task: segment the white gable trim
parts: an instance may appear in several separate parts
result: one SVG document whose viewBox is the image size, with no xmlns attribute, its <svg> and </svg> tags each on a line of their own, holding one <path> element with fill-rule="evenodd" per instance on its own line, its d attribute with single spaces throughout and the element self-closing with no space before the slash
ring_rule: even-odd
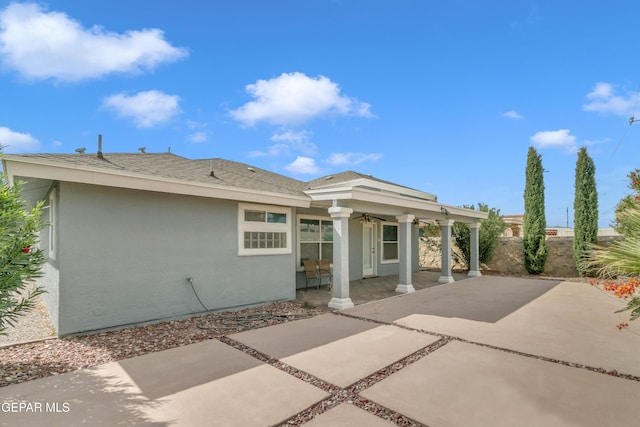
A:
<svg viewBox="0 0 640 427">
<path fill-rule="evenodd" d="M 376 191 L 401 195 L 428 201 L 437 201 L 437 196 L 433 194 L 401 186 L 365 178 L 361 178 L 353 180 L 334 183 L 330 183 L 330 179 L 326 185 L 317 185 L 307 192 L 320 191 L 333 191 L 346 188 L 358 188 L 369 189 Z"/>
</svg>

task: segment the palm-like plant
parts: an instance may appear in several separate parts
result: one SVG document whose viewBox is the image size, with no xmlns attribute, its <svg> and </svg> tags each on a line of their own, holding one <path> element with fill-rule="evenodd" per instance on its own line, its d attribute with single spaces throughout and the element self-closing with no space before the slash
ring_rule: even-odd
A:
<svg viewBox="0 0 640 427">
<path fill-rule="evenodd" d="M 619 276 L 640 276 L 640 207 L 634 206 L 627 209 L 619 215 L 624 219 L 626 227 L 625 234 L 622 240 L 615 242 L 608 246 L 592 246 L 592 248 L 583 262 L 584 266 L 596 268 L 598 275 L 607 278 Z"/>
<path fill-rule="evenodd" d="M 615 229 L 623 236 L 623 240 L 606 247 L 592 245 L 590 250 L 582 260 L 582 265 L 594 267 L 600 276 L 606 277 L 625 276 L 640 276 L 640 170 L 636 169 L 627 175 L 630 181 L 628 186 L 635 194 L 628 195 L 622 199 L 616 208 L 616 216 Z"/>
<path fill-rule="evenodd" d="M 609 278 L 623 276 L 634 278 L 640 277 L 640 206 L 634 205 L 619 213 L 619 220 L 623 221 L 625 225 L 623 239 L 615 242 L 608 246 L 592 246 L 583 260 L 583 267 L 587 269 L 594 268 L 600 277 Z M 609 290 L 613 291 L 626 290 L 623 294 L 628 301 L 627 306 L 620 311 L 631 310 L 630 320 L 635 320 L 640 317 L 640 296 L 634 293 L 637 289 L 637 279 L 631 279 L 624 285 L 612 285 Z"/>
</svg>

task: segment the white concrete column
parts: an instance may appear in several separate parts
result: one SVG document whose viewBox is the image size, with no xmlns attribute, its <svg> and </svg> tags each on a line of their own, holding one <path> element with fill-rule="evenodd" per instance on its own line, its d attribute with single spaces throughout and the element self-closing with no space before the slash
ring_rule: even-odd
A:
<svg viewBox="0 0 640 427">
<path fill-rule="evenodd" d="M 331 207 L 328 211 L 333 220 L 333 296 L 328 306 L 335 309 L 344 309 L 354 307 L 353 303 L 349 296 L 349 235 L 348 224 L 349 218 L 353 211 L 352 209 L 343 207 Z"/>
<path fill-rule="evenodd" d="M 395 217 L 399 223 L 399 234 L 398 238 L 399 250 L 399 283 L 394 292 L 405 293 L 416 292 L 412 284 L 412 249 L 411 245 L 412 241 L 412 223 L 415 218 L 414 215 L 409 214 Z"/>
<path fill-rule="evenodd" d="M 451 283 L 455 281 L 452 275 L 451 239 L 451 231 L 454 220 L 439 220 L 437 221 L 441 228 L 441 244 L 442 248 L 441 261 L 441 275 L 438 280 L 439 283 Z"/>
<path fill-rule="evenodd" d="M 468 273 L 468 277 L 479 277 L 481 276 L 479 260 L 479 233 L 480 223 L 473 223 L 469 224 L 470 230 L 470 269 Z"/>
</svg>

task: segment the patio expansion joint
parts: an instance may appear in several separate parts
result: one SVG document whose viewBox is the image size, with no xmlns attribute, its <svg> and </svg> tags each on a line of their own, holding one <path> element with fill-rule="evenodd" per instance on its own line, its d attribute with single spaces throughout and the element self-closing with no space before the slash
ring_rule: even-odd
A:
<svg viewBox="0 0 640 427">
<path fill-rule="evenodd" d="M 507 348 L 465 339 L 455 336 L 443 334 L 399 324 L 394 322 L 387 322 L 354 315 L 342 312 L 336 311 L 332 314 L 383 325 L 389 325 L 408 330 L 435 336 L 452 341 L 457 341 L 508 353 L 520 356 L 527 357 L 574 368 L 583 369 L 593 372 L 606 375 L 634 381 L 640 382 L 640 376 L 618 372 L 617 370 L 613 370 L 586 365 L 576 362 L 572 362 L 540 355 L 533 354 Z"/>
<path fill-rule="evenodd" d="M 416 421 L 404 415 L 364 398 L 358 394 L 451 342 L 452 338 L 442 338 L 434 342 L 354 383 L 344 388 L 329 383 L 311 374 L 301 370 L 226 336 L 216 338 L 221 342 L 257 359 L 298 379 L 321 389 L 330 395 L 306 409 L 293 415 L 278 425 L 283 426 L 299 426 L 309 421 L 319 415 L 343 403 L 350 404 L 397 425 L 407 427 L 429 427 L 424 424 Z"/>
<path fill-rule="evenodd" d="M 523 352 L 503 347 L 496 346 L 489 344 L 468 340 L 457 337 L 451 337 L 453 340 L 495 350 L 520 356 L 531 358 L 547 362 L 574 368 L 587 370 L 596 373 L 628 380 L 633 381 L 640 382 L 640 376 L 618 372 L 617 370 L 613 370 L 586 365 L 578 362 L 573 362 L 530 353 Z"/>
<path fill-rule="evenodd" d="M 394 326 L 413 331 L 430 335 L 435 335 L 447 339 L 486 348 L 516 355 L 535 359 L 574 368 L 587 370 L 592 372 L 633 381 L 640 382 L 640 376 L 618 372 L 617 370 L 613 370 L 586 365 L 578 362 L 573 362 L 530 353 L 523 352 L 509 348 L 497 346 L 485 343 L 469 340 L 455 336 L 441 334 L 421 329 L 406 326 L 394 323 L 390 324 Z"/>
<path fill-rule="evenodd" d="M 410 331 L 418 332 L 423 334 L 432 335 L 441 338 L 452 339 L 456 339 L 456 337 L 443 334 L 415 328 L 393 322 L 387 322 L 375 319 L 368 318 L 337 311 L 333 311 L 332 314 L 346 317 L 354 319 L 373 323 L 381 325 L 385 325 L 392 326 Z"/>
</svg>

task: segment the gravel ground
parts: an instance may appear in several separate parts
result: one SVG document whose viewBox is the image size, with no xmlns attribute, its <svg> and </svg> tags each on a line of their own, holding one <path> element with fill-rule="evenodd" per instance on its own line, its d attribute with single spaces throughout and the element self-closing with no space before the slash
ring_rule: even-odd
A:
<svg viewBox="0 0 640 427">
<path fill-rule="evenodd" d="M 291 321 L 301 318 L 314 316 L 327 311 L 322 308 L 303 309 L 299 304 L 292 302 L 282 302 L 266 306 L 249 308 L 239 311 L 216 313 L 136 327 L 78 336 L 47 339 L 43 341 L 20 344 L 0 348 L 0 387 L 73 371 L 88 367 L 220 337 L 242 331 Z M 43 319 L 33 312 L 30 317 L 23 317 L 17 327 L 23 331 L 13 330 L 10 335 L 15 340 L 18 335 L 23 341 L 31 329 L 37 336 L 35 323 L 30 324 L 29 320 L 36 322 Z"/>
<path fill-rule="evenodd" d="M 37 296 L 37 304 L 35 308 L 27 312 L 18 319 L 15 326 L 8 326 L 6 331 L 7 335 L 0 335 L 0 348 L 5 346 L 24 342 L 51 338 L 56 336 L 53 326 L 47 311 L 41 298 Z"/>
</svg>

